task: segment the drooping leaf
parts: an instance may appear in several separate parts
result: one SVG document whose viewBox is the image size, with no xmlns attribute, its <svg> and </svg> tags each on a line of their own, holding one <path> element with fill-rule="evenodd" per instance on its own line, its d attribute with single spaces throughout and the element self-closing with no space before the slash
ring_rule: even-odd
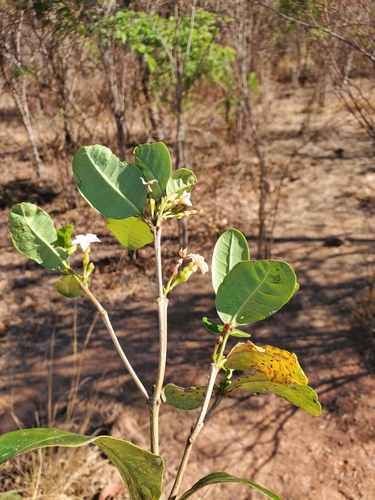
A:
<svg viewBox="0 0 375 500">
<path fill-rule="evenodd" d="M 164 402 L 176 408 L 184 410 L 192 410 L 200 407 L 203 403 L 206 391 L 206 388 L 201 386 L 195 387 L 191 387 L 185 388 L 177 386 L 174 384 L 167 384 L 163 389 L 162 394 L 162 398 Z"/>
<path fill-rule="evenodd" d="M 322 409 L 318 399 L 318 395 L 312 388 L 307 385 L 302 385 L 294 383 L 288 385 L 270 382 L 263 373 L 256 373 L 251 375 L 246 375 L 232 380 L 230 385 L 226 386 L 226 394 L 238 388 L 252 394 L 267 395 L 272 393 L 287 400 L 294 405 L 303 409 L 313 416 L 320 416 Z"/>
<path fill-rule="evenodd" d="M 241 370 L 254 369 L 262 373 L 272 382 L 283 384 L 288 384 L 295 383 L 307 386 L 308 380 L 299 363 L 297 357 L 294 353 L 268 345 L 260 347 L 255 345 L 250 340 L 245 343 L 239 343 L 230 351 L 225 362 L 225 367 L 234 370 Z"/>
<path fill-rule="evenodd" d="M 224 329 L 224 325 L 216 323 L 206 317 L 202 318 L 203 323 L 206 328 L 206 329 L 215 334 L 218 335 L 222 334 Z M 236 328 L 235 327 L 230 335 L 234 337 L 245 338 L 251 337 L 251 335 Z"/>
<path fill-rule="evenodd" d="M 87 444 L 94 444 L 99 447 L 118 470 L 128 488 L 132 500 L 159 500 L 161 495 L 161 489 L 163 473 L 163 461 L 161 457 L 153 454 L 129 442 L 107 436 L 84 436 L 56 429 L 47 429 L 39 428 L 11 432 L 0 436 L 0 464 L 18 455 L 40 448 L 57 446 L 72 447 L 77 447 Z"/>
<path fill-rule="evenodd" d="M 79 296 L 83 291 L 80 287 L 76 279 L 72 275 L 67 275 L 62 278 L 54 284 L 54 288 L 55 288 L 57 292 L 66 297 L 70 298 L 74 298 Z"/>
<path fill-rule="evenodd" d="M 245 485 L 250 487 L 262 493 L 267 497 L 272 500 L 281 500 L 277 495 L 268 490 L 264 488 L 258 484 L 246 478 L 240 478 L 229 474 L 225 472 L 217 472 L 209 475 L 201 479 L 196 483 L 178 499 L 181 500 L 187 500 L 191 496 L 202 488 L 212 485 L 220 483 L 237 483 Z"/>
<path fill-rule="evenodd" d="M 108 218 L 106 220 L 106 226 L 112 233 L 120 243 L 123 246 L 129 250 L 136 250 L 152 242 L 154 238 L 149 226 L 139 218 L 135 216 L 120 220 Z"/>
<path fill-rule="evenodd" d="M 217 241 L 214 250 L 212 260 L 212 282 L 215 293 L 217 293 L 218 288 L 228 273 L 238 262 L 250 260 L 250 253 L 246 238 L 240 231 L 232 228 L 224 232 Z"/>
<path fill-rule="evenodd" d="M 70 268 L 67 258 L 68 256 L 64 248 L 56 247 L 57 233 L 53 222 L 49 215 L 43 210 L 35 205 L 28 203 L 21 203 L 13 207 L 9 215 L 8 224 L 9 230 L 15 247 L 24 255 L 40 264 L 47 269 L 55 270 L 57 269 L 61 270 Z"/>
<path fill-rule="evenodd" d="M 216 299 L 216 308 L 219 316 L 224 323 L 231 323 L 235 326 L 249 324 L 265 319 L 279 310 L 293 295 L 296 285 L 296 277 L 294 271 L 286 262 L 273 260 L 257 260 L 237 263 L 226 276 L 218 289 Z"/>
<path fill-rule="evenodd" d="M 158 143 L 138 145 L 134 150 L 134 153 L 136 157 L 136 164 L 142 172 L 143 176 L 147 182 L 155 179 L 159 182 L 151 184 L 153 198 L 160 199 L 165 193 L 167 183 L 172 173 L 172 164 L 170 154 L 164 143 L 158 141 Z"/>
<path fill-rule="evenodd" d="M 141 181 L 142 174 L 138 167 L 119 160 L 108 148 L 98 145 L 80 148 L 73 158 L 73 171 L 77 181 L 77 186 L 81 194 L 93 208 L 103 215 L 115 219 L 122 219 L 142 213 L 147 196 L 146 186 Z"/>
<path fill-rule="evenodd" d="M 54 246 L 56 247 L 60 247 L 64 248 L 67 254 L 70 255 L 76 250 L 76 245 L 71 246 L 70 244 L 71 240 L 71 237 L 74 230 L 74 226 L 72 225 L 65 225 L 57 231 L 57 239 Z"/>
<path fill-rule="evenodd" d="M 169 200 L 172 201 L 182 196 L 185 192 L 190 193 L 194 186 L 197 181 L 195 174 L 190 170 L 183 168 L 175 171 L 169 179 L 166 188 L 166 192 Z"/>
</svg>

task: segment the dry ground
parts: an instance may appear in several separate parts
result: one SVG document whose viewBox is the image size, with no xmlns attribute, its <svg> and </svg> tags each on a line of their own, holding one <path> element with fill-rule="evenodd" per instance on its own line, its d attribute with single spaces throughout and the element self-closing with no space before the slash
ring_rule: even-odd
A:
<svg viewBox="0 0 375 500">
<path fill-rule="evenodd" d="M 184 488 L 210 472 L 220 470 L 250 478 L 276 492 L 283 500 L 375 500 L 375 386 L 368 332 L 356 328 L 352 311 L 374 270 L 375 180 L 374 145 L 348 114 L 333 105 L 314 116 L 312 127 L 321 132 L 302 151 L 283 185 L 272 256 L 288 261 L 295 270 L 301 287 L 290 303 L 274 316 L 250 328 L 256 344 L 271 344 L 296 352 L 312 386 L 318 393 L 323 406 L 322 416 L 314 417 L 276 397 L 250 397 L 239 392 L 222 404 L 202 432 L 192 457 Z M 56 295 L 52 286 L 58 277 L 25 260 L 12 246 L 5 224 L 10 206 L 19 201 L 34 201 L 52 214 L 58 224 L 75 223 L 78 232 L 96 232 L 103 241 L 91 251 L 97 269 L 93 278 L 93 288 L 108 310 L 122 344 L 146 386 L 152 385 L 156 367 L 156 319 L 151 250 L 141 250 L 135 263 L 114 242 L 97 216 L 81 202 L 79 208 L 72 208 L 56 174 L 51 182 L 31 180 L 33 168 L 27 153 L 27 143 L 22 127 L 10 102 L 3 98 L 0 108 L 1 179 L 0 196 L 1 219 L 0 334 L 0 432 L 12 430 L 20 426 L 47 425 L 49 420 L 79 432 L 84 418 L 86 432 L 111 432 L 148 446 L 147 411 L 118 359 L 102 325 L 96 321 L 83 357 L 79 389 L 72 415 L 65 423 L 73 370 L 72 339 L 75 322 L 80 351 L 95 314 L 89 302 L 81 298 L 75 302 Z M 197 136 L 191 147 L 192 166 L 199 180 L 192 199 L 202 215 L 190 223 L 189 250 L 210 257 L 216 237 L 226 228 L 236 227 L 248 235 L 251 250 L 255 252 L 256 192 L 249 174 L 257 159 L 245 156 L 239 166 L 233 163 L 233 151 L 215 149 L 215 159 L 209 156 L 208 136 Z M 204 385 L 214 338 L 201 326 L 201 316 L 215 317 L 210 276 L 196 276 L 187 285 L 178 287 L 171 296 L 167 380 L 182 385 Z M 0 470 L 0 491 L 22 490 L 27 482 L 23 473 L 36 468 L 41 471 L 39 498 L 93 498 L 105 484 L 117 479 L 113 471 L 100 457 L 85 452 L 79 459 L 82 475 L 68 467 L 73 455 L 57 454 L 61 469 L 51 469 L 51 455 L 44 455 L 42 471 L 38 454 Z M 281 96 L 273 103 L 272 142 L 267 152 L 273 164 L 288 164 L 291 145 L 304 118 L 304 94 L 293 99 Z M 191 425 L 197 416 L 197 411 L 185 413 L 164 406 L 161 420 L 162 436 L 161 446 L 166 465 L 166 482 L 170 481 Z M 201 498 L 252 499 L 264 497 L 246 488 L 222 486 L 203 491 Z M 166 233 L 164 255 L 172 260 L 179 248 L 172 231 Z M 44 489 L 43 476 L 60 476 L 60 495 Z"/>
</svg>

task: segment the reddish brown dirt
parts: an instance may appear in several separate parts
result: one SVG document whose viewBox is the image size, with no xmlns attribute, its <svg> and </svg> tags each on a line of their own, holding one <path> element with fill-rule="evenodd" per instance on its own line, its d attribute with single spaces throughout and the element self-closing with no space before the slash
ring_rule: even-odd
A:
<svg viewBox="0 0 375 500">
<path fill-rule="evenodd" d="M 259 345 L 270 344 L 296 352 L 312 387 L 318 392 L 324 411 L 316 418 L 276 397 L 251 397 L 239 391 L 225 401 L 212 416 L 199 438 L 182 488 L 186 488 L 207 473 L 221 470 L 257 481 L 287 500 L 372 500 L 375 496 L 375 391 L 371 351 L 367 349 L 367 331 L 356 329 L 352 310 L 374 269 L 375 181 L 374 146 L 350 116 L 332 107 L 314 117 L 313 127 L 323 131 L 301 151 L 297 164 L 283 182 L 272 256 L 288 261 L 296 272 L 301 287 L 289 304 L 274 316 L 251 327 L 252 340 Z M 8 123 L 0 132 L 2 153 L 1 219 L 0 336 L 0 432 L 16 429 L 18 424 L 34 426 L 36 414 L 40 425 L 47 425 L 48 380 L 52 380 L 51 392 L 57 422 L 63 422 L 72 379 L 72 334 L 75 309 L 80 350 L 95 312 L 88 300 L 69 301 L 53 292 L 53 283 L 59 277 L 24 259 L 12 246 L 5 224 L 9 208 L 18 201 L 34 201 L 52 214 L 57 224 L 75 223 L 78 232 L 97 232 L 103 244 L 93 247 L 92 256 L 97 268 L 92 281 L 93 289 L 108 310 L 120 340 L 147 388 L 154 382 L 157 358 L 157 330 L 151 250 L 142 249 L 135 262 L 114 242 L 97 216 L 80 201 L 80 208 L 71 208 L 54 175 L 52 183 L 33 181 L 31 161 L 22 154 L 27 144 L 22 127 L 9 103 L 3 101 L 0 114 Z M 251 250 L 256 253 L 254 236 L 256 224 L 256 194 L 249 171 L 257 160 L 246 156 L 239 166 L 233 163 L 227 149 L 214 159 L 208 157 L 207 145 L 196 143 L 190 148 L 199 182 L 192 198 L 202 217 L 190 222 L 189 250 L 210 257 L 216 237 L 226 228 L 237 227 L 248 236 Z M 99 430 L 126 437 L 143 446 L 148 445 L 147 410 L 117 357 L 103 325 L 97 320 L 83 358 L 80 388 L 70 427 L 78 432 L 82 416 L 91 411 L 89 431 Z M 187 285 L 177 287 L 171 296 L 167 381 L 186 386 L 205 384 L 214 338 L 200 325 L 202 316 L 214 317 L 214 297 L 209 276 L 194 275 Z M 277 99 L 271 129 L 274 139 L 267 154 L 273 163 L 288 164 L 291 141 L 303 119 L 303 100 Z M 174 470 L 198 411 L 186 413 L 164 406 L 161 421 L 161 452 L 165 459 L 167 485 L 172 481 Z M 245 500 L 265 497 L 244 487 L 216 486 L 195 497 Z M 163 253 L 172 262 L 178 252 L 178 241 L 168 229 L 164 242 Z M 98 488 L 113 479 L 109 474 L 97 480 Z M 94 498 L 66 494 L 65 498 Z"/>
</svg>

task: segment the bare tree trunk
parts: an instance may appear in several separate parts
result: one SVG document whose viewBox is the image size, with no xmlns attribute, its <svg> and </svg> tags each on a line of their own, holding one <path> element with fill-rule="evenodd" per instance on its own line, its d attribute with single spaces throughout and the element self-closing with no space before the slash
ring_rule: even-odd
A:
<svg viewBox="0 0 375 500">
<path fill-rule="evenodd" d="M 237 14 L 239 26 L 238 28 L 237 49 L 238 68 L 240 77 L 241 93 L 241 103 L 243 103 L 243 107 L 241 111 L 246 118 L 246 122 L 250 130 L 252 144 L 259 163 L 259 182 L 258 187 L 259 191 L 258 220 L 257 250 L 258 258 L 267 258 L 269 252 L 267 240 L 266 213 L 266 203 L 268 191 L 268 184 L 267 179 L 268 175 L 265 157 L 254 118 L 252 107 L 252 100 L 247 80 L 247 68 L 246 64 L 247 54 L 247 38 L 251 39 L 246 32 L 246 22 L 247 16 L 245 0 L 239 0 Z"/>
<path fill-rule="evenodd" d="M 37 147 L 31 120 L 31 116 L 28 104 L 27 91 L 27 85 L 26 66 L 22 61 L 21 47 L 24 42 L 22 39 L 23 17 L 23 12 L 21 11 L 16 32 L 11 32 L 9 36 L 14 36 L 14 52 L 11 48 L 11 46 L 5 38 L 6 35 L 1 22 L 0 29 L 1 36 L 0 41 L 3 53 L 0 57 L 1 70 L 5 81 L 9 87 L 17 107 L 21 115 L 29 140 L 32 151 L 34 161 L 37 171 L 37 175 L 40 177 L 42 173 L 42 162 Z M 6 61 L 10 63 L 11 67 L 8 72 L 6 66 Z"/>
</svg>

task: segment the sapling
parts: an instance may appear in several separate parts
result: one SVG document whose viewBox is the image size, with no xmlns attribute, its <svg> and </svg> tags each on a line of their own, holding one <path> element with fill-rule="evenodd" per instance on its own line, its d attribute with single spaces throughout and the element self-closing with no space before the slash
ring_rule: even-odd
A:
<svg viewBox="0 0 375 500">
<path fill-rule="evenodd" d="M 317 395 L 311 388 L 295 354 L 269 345 L 257 346 L 249 340 L 250 334 L 238 328 L 264 319 L 278 311 L 293 295 L 298 288 L 295 272 L 286 262 L 275 260 L 250 260 L 250 252 L 245 236 L 236 229 L 229 229 L 220 236 L 214 248 L 212 259 L 212 284 L 216 296 L 215 303 L 219 321 L 204 317 L 203 324 L 214 336 L 212 356 L 208 363 L 208 377 L 206 386 L 182 387 L 171 383 L 164 385 L 167 350 L 167 313 L 169 297 L 175 287 L 184 283 L 196 272 L 207 273 L 208 265 L 202 256 L 181 248 L 165 281 L 161 256 L 161 241 L 163 226 L 171 220 L 193 216 L 197 211 L 185 209 L 192 206 L 191 193 L 197 180 L 192 170 L 182 169 L 173 172 L 169 151 L 163 143 L 139 145 L 134 151 L 135 159 L 133 165 L 122 162 L 106 147 L 98 145 L 80 148 L 73 160 L 73 170 L 80 193 L 94 209 L 106 218 L 106 225 L 123 247 L 132 250 L 154 243 L 159 334 L 159 356 L 155 384 L 148 391 L 130 363 L 117 337 L 108 314 L 93 292 L 95 279 L 91 279 L 94 268 L 90 252 L 92 244 L 101 244 L 96 234 L 73 235 L 74 226 L 67 225 L 57 230 L 49 214 L 33 204 L 21 203 L 12 208 L 9 217 L 9 230 L 15 247 L 24 255 L 51 270 L 59 270 L 64 276 L 53 285 L 57 292 L 70 299 L 85 293 L 98 310 L 121 359 L 148 406 L 150 422 L 150 450 L 143 449 L 127 441 L 107 436 L 86 436 L 55 429 L 31 429 L 12 432 L 0 437 L 0 463 L 23 453 L 39 448 L 57 446 L 76 447 L 91 443 L 99 447 L 119 471 L 133 500 L 156 500 L 162 498 L 186 500 L 204 486 L 227 482 L 241 483 L 261 492 L 270 499 L 277 500 L 278 496 L 249 479 L 241 478 L 222 472 L 215 472 L 201 479 L 181 495 L 180 486 L 188 465 L 189 457 L 199 434 L 209 417 L 226 397 L 237 389 L 252 394 L 276 394 L 313 415 L 320 415 L 321 409 Z M 167 491 L 163 485 L 163 458 L 159 452 L 159 411 L 162 403 L 184 410 L 200 409 L 196 422 L 189 433 L 171 491 Z M 79 248 L 83 253 L 81 272 L 72 268 L 68 258 Z M 232 337 L 238 337 L 241 341 L 227 350 L 227 342 Z"/>
</svg>

